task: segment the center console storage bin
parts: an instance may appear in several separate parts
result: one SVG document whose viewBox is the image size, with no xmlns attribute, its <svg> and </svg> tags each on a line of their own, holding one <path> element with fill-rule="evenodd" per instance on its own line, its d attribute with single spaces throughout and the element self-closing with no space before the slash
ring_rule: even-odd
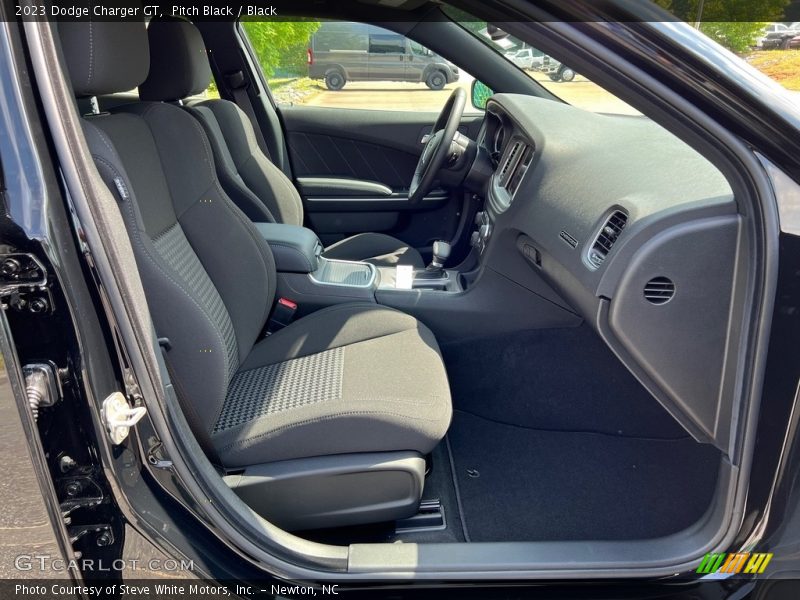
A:
<svg viewBox="0 0 800 600">
<path fill-rule="evenodd" d="M 319 263 L 319 267 L 311 276 L 320 283 L 331 285 L 340 285 L 358 287 L 371 287 L 375 279 L 375 275 L 376 271 L 373 265 L 367 263 L 332 260 L 320 258 Z"/>
</svg>

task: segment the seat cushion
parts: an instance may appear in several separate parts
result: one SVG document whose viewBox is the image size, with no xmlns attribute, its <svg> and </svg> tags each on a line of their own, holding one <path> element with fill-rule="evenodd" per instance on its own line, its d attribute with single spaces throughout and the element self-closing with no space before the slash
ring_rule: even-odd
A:
<svg viewBox="0 0 800 600">
<path fill-rule="evenodd" d="M 446 433 L 452 414 L 449 386 L 437 342 L 429 329 L 412 317 L 394 310 L 371 304 L 354 303 L 329 307 L 299 320 L 256 345 L 233 378 L 225 401 L 212 432 L 212 441 L 222 463 L 225 467 L 237 467 L 282 460 L 345 453 L 413 450 L 424 454 L 430 452 Z"/>
<path fill-rule="evenodd" d="M 418 251 L 397 239 L 386 234 L 374 233 L 361 233 L 340 241 L 328 247 L 325 251 L 324 257 L 332 259 L 370 262 L 378 266 L 412 265 L 416 268 L 425 268 L 425 263 Z"/>
</svg>

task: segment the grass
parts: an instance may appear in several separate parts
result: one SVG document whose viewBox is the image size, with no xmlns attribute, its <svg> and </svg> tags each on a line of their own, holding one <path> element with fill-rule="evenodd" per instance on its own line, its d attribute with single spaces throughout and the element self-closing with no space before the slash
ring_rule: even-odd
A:
<svg viewBox="0 0 800 600">
<path fill-rule="evenodd" d="M 268 83 L 271 90 L 275 90 L 302 79 L 303 78 L 297 77 L 279 77 L 277 78 L 272 78 L 268 79 Z"/>
<path fill-rule="evenodd" d="M 302 104 L 325 89 L 322 83 L 311 79 L 307 77 L 297 77 L 295 78 L 277 78 L 269 79 L 268 84 L 273 95 L 277 103 L 291 103 Z"/>
<path fill-rule="evenodd" d="M 323 83 L 312 80 L 307 77 L 284 77 L 268 79 L 268 84 L 271 92 L 278 103 L 293 103 L 302 104 L 325 89 Z M 219 99 L 220 95 L 215 85 L 212 84 L 204 93 L 203 97 L 207 99 Z"/>
<path fill-rule="evenodd" d="M 793 91 L 800 91 L 800 51 L 794 50 L 767 50 L 755 52 L 745 57 L 746 61 L 769 77 L 779 83 L 787 89 Z"/>
</svg>

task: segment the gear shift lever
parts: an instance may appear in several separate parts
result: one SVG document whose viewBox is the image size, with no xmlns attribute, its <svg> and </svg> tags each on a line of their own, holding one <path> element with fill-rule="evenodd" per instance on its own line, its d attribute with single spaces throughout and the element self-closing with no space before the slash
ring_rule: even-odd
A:
<svg viewBox="0 0 800 600">
<path fill-rule="evenodd" d="M 451 252 L 451 246 L 448 242 L 442 241 L 436 241 L 433 243 L 432 252 L 433 256 L 430 264 L 427 268 L 428 271 L 432 271 L 441 272 Z"/>
<path fill-rule="evenodd" d="M 438 289 L 446 289 L 449 281 L 449 277 L 448 272 L 444 270 L 444 266 L 450 255 L 451 250 L 451 246 L 448 242 L 442 241 L 434 241 L 432 251 L 433 256 L 431 262 L 425 270 L 415 270 L 412 285 L 415 288 Z"/>
</svg>

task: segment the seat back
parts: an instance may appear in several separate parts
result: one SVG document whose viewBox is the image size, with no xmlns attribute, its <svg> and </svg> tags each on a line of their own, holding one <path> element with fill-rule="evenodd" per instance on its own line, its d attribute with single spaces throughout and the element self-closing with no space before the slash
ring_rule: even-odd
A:
<svg viewBox="0 0 800 600">
<path fill-rule="evenodd" d="M 201 444 L 210 452 L 210 432 L 223 405 L 230 380 L 263 331 L 275 294 L 275 264 L 268 245 L 220 187 L 208 138 L 199 123 L 181 108 L 166 103 L 148 102 L 127 105 L 108 113 L 84 116 L 84 131 L 99 172 L 117 198 L 129 234 L 157 334 L 169 338 L 171 345 L 167 358 L 183 409 Z M 65 59 L 77 95 L 107 94 L 135 88 L 147 75 L 148 47 L 144 23 L 72 22 L 59 25 Z"/>
<path fill-rule="evenodd" d="M 303 225 L 303 206 L 298 192 L 286 175 L 265 156 L 258 144 L 252 123 L 245 113 L 234 103 L 223 99 L 186 99 L 204 92 L 210 84 L 211 74 L 209 63 L 201 33 L 192 23 L 182 19 L 160 19 L 149 22 L 148 37 L 152 65 L 148 76 L 139 89 L 141 100 L 173 102 L 186 100 L 185 107 L 203 126 L 211 142 L 221 183 L 232 199 L 250 219 L 256 222 L 273 222 L 297 225 Z"/>
</svg>

